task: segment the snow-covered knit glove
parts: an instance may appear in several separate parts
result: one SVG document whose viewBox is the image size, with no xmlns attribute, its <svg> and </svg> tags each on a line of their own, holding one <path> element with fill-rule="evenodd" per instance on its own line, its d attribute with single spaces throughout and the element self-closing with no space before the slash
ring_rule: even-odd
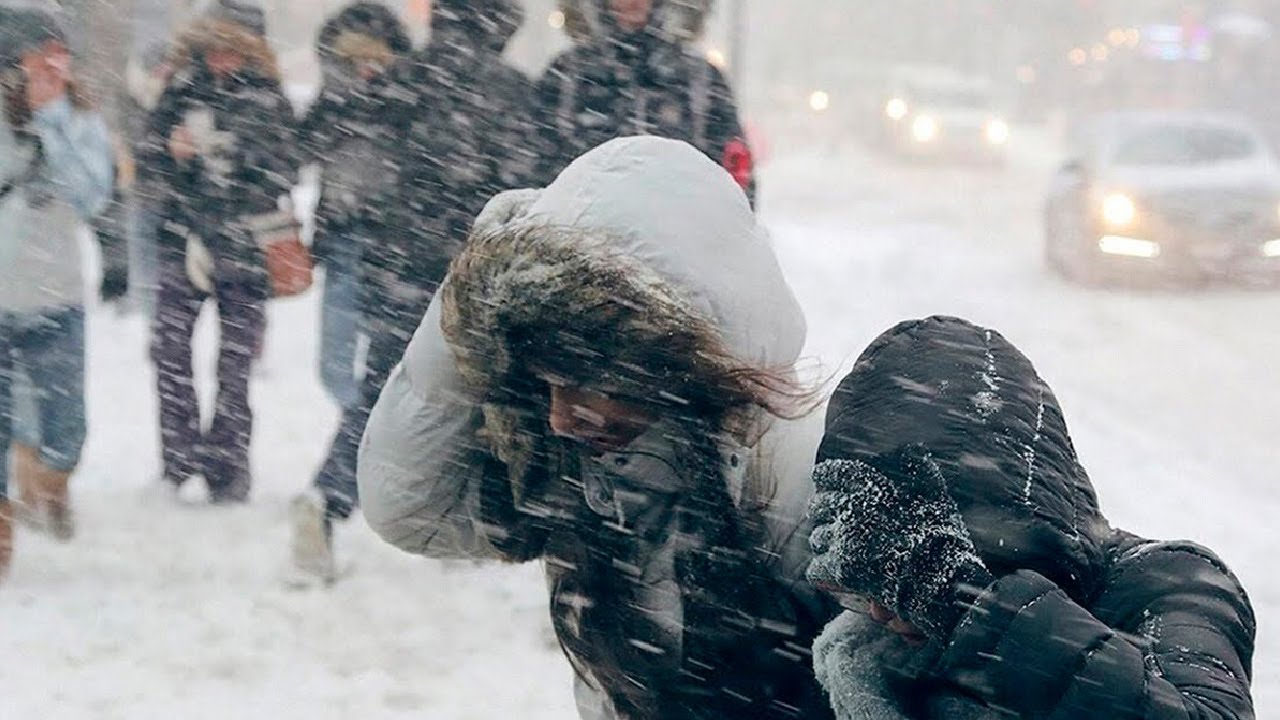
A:
<svg viewBox="0 0 1280 720">
<path fill-rule="evenodd" d="M 910 718 L 957 720 L 994 720 L 998 717 L 1007 717 L 975 700 L 932 682 L 928 674 L 943 649 L 942 643 L 933 643 L 921 648 L 910 647 L 896 634 L 861 613 L 846 611 L 826 626 L 812 646 L 815 675 L 826 692 L 837 720 L 906 720 Z"/>
<path fill-rule="evenodd" d="M 840 459 L 824 461 L 813 471 L 817 491 L 809 506 L 815 529 L 809 542 L 816 555 L 806 574 L 815 585 L 833 591 L 850 593 L 876 600 L 935 640 L 947 640 L 972 599 L 994 581 L 979 557 L 939 469 L 923 448 L 913 445 L 872 465 L 861 461 Z"/>
</svg>

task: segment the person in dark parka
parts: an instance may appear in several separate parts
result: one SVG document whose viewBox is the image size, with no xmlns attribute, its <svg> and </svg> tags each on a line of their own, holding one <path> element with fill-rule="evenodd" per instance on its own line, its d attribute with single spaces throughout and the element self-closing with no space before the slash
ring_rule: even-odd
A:
<svg viewBox="0 0 1280 720">
<path fill-rule="evenodd" d="M 277 61 L 266 39 L 262 10 L 238 0 L 219 0 L 177 39 L 168 61 L 175 70 L 149 119 L 140 161 L 161 179 L 159 251 L 160 279 L 151 351 L 156 364 L 164 481 L 176 487 L 198 474 L 205 476 L 213 503 L 246 502 L 251 483 L 248 457 L 253 415 L 249 400 L 249 374 L 265 328 L 265 306 L 270 293 L 266 259 L 252 228 L 263 219 L 278 218 L 297 176 L 293 111 L 283 92 Z M 218 390 L 212 423 L 203 431 L 192 373 L 192 334 L 202 306 L 207 299 L 215 300 L 219 315 Z"/>
<path fill-rule="evenodd" d="M 293 563 L 301 581 L 332 581 L 336 576 L 331 529 L 333 521 L 347 519 L 359 502 L 356 475 L 359 443 L 372 408 L 458 251 L 462 248 L 474 220 L 491 196 L 526 177 L 532 153 L 521 149 L 526 136 L 527 79 L 502 59 L 502 50 L 521 24 L 522 10 L 514 0 L 437 0 L 432 7 L 431 40 L 426 48 L 390 69 L 384 81 L 382 97 L 366 97 L 363 102 L 385 105 L 383 110 L 371 109 L 370 119 L 381 117 L 380 131 L 369 138 L 393 139 L 394 158 L 376 178 L 393 180 L 396 199 L 382 203 L 370 196 L 354 199 L 361 230 L 359 311 L 369 342 L 358 398 L 345 411 L 329 453 L 316 481 L 323 497 L 303 496 L 294 505 Z M 389 38 L 386 19 L 373 22 L 365 9 L 364 19 L 349 26 L 346 33 Z M 360 189 L 367 191 L 375 183 L 360 180 Z"/>
<path fill-rule="evenodd" d="M 587 0 L 582 6 L 591 35 L 552 61 L 536 89 L 535 143 L 539 157 L 532 186 L 548 185 L 568 163 L 588 150 L 614 138 L 632 135 L 651 135 L 689 142 L 731 173 L 737 183 L 753 195 L 755 186 L 753 161 L 731 88 L 723 74 L 702 56 L 693 54 L 667 30 L 667 0 Z"/>
<path fill-rule="evenodd" d="M 320 93 L 298 130 L 305 163 L 317 163 L 321 172 L 321 196 L 316 215 L 316 231 L 312 246 L 313 258 L 325 266 L 321 321 L 320 375 L 324 387 L 341 407 L 351 406 L 358 399 L 358 381 L 355 363 L 359 332 L 359 264 L 363 239 L 385 235 L 386 206 L 393 202 L 413 98 L 397 80 L 397 71 L 413 50 L 404 24 L 383 3 L 370 1 L 352 3 L 327 20 L 316 39 L 324 77 Z"/>
<path fill-rule="evenodd" d="M 320 373 L 322 382 L 342 409 L 341 420 L 311 488 L 297 496 L 292 505 L 292 561 L 300 583 L 335 578 L 331 521 L 348 518 L 356 503 L 355 463 L 358 443 L 369 410 L 405 340 L 384 330 L 377 287 L 366 287 L 364 261 L 377 265 L 384 254 L 413 241 L 390 210 L 404 197 L 400 184 L 415 98 L 406 70 L 413 50 L 407 29 L 391 10 L 379 2 L 358 2 L 344 8 L 325 23 L 316 39 L 326 81 L 299 131 L 305 161 L 317 163 L 321 171 L 321 196 L 317 211 L 313 256 L 326 266 L 321 321 Z M 357 373 L 356 363 L 359 334 L 368 334 L 367 372 Z M 366 314 L 373 315 L 373 322 L 365 323 Z"/>
<path fill-rule="evenodd" d="M 1190 542 L 1157 542 L 1111 528 L 1100 512 L 1089 478 L 1077 459 L 1057 400 L 1026 357 L 999 334 L 958 319 L 937 317 L 901 324 L 876 340 L 842 382 L 828 409 L 826 434 L 818 452 L 811 543 L 816 556 L 807 573 L 813 582 L 844 597 L 848 607 L 869 599 L 871 614 L 845 613 L 815 645 L 815 664 L 840 718 L 993 717 L 1173 720 L 1254 718 L 1249 688 L 1256 619 L 1242 585 L 1214 553 Z"/>
<path fill-rule="evenodd" d="M 414 92 L 406 165 L 400 181 L 405 193 L 403 224 L 413 230 L 404 247 L 388 247 L 382 256 L 390 285 L 432 293 L 444 276 L 450 260 L 462 248 L 473 221 L 491 197 L 503 190 L 525 187 L 535 156 L 527 144 L 531 86 L 527 76 L 503 59 L 504 49 L 523 23 L 524 11 L 516 0 L 438 0 L 432 4 L 431 40 L 408 66 L 408 82 Z M 427 303 L 414 302 L 413 321 L 420 319 Z"/>
</svg>

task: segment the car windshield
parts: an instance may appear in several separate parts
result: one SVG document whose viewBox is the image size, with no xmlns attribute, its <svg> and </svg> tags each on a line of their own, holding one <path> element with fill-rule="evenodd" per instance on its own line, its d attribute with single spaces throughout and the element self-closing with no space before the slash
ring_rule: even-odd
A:
<svg viewBox="0 0 1280 720">
<path fill-rule="evenodd" d="M 1126 166 L 1186 166 L 1212 164 L 1246 159 L 1258 154 L 1258 145 L 1253 136 L 1246 132 L 1234 128 L 1208 125 L 1169 124 L 1145 127 L 1130 133 L 1117 145 L 1114 155 L 1115 164 Z"/>
</svg>

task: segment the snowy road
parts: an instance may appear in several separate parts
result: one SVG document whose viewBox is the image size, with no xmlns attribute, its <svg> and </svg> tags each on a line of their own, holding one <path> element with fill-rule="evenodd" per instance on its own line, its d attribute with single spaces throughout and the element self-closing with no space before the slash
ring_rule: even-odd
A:
<svg viewBox="0 0 1280 720">
<path fill-rule="evenodd" d="M 285 592 L 278 582 L 286 550 L 285 506 L 319 462 L 336 416 L 314 374 L 315 299 L 303 298 L 273 306 L 265 367 L 254 387 L 256 502 L 237 511 L 178 505 L 147 490 L 159 472 L 143 323 L 100 310 L 91 316 L 91 437 L 75 492 L 83 521 L 79 539 L 68 548 L 22 534 L 11 583 L 0 591 L 0 718 L 213 719 L 571 718 L 568 671 L 547 631 L 540 575 L 535 567 L 492 569 L 442 565 L 397 554 L 356 523 L 339 531 L 339 547 L 353 574 L 331 592 Z M 1016 164 L 1007 173 L 896 167 L 848 149 L 781 158 L 766 173 L 764 211 L 811 325 L 811 353 L 834 369 L 898 319 L 944 312 L 995 326 L 1026 351 L 1055 387 L 1110 518 L 1119 526 L 1156 537 L 1191 537 L 1216 548 L 1241 575 L 1261 616 L 1255 683 L 1261 718 L 1280 709 L 1280 639 L 1272 622 L 1280 608 L 1280 580 L 1274 575 L 1275 519 L 1280 516 L 1279 462 L 1280 390 L 1274 382 L 1280 354 L 1280 294 L 1216 291 L 1189 294 L 1101 292 L 1068 287 L 1048 276 L 1042 266 L 1037 214 L 1045 178 L 1043 163 Z"/>
</svg>

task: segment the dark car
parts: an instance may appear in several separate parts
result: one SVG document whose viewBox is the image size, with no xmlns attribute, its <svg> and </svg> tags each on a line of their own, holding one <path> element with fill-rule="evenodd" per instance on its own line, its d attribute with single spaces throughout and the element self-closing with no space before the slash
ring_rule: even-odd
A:
<svg viewBox="0 0 1280 720">
<path fill-rule="evenodd" d="M 1233 281 L 1271 284 L 1280 278 L 1280 164 L 1259 133 L 1244 119 L 1229 115 L 1189 113 L 1134 113 L 1107 115 L 1088 124 L 1075 135 L 1067 160 L 1052 181 L 1046 206 L 1046 256 L 1050 268 L 1068 279 L 1084 282 L 1104 282 L 1143 277 L 1181 281 Z"/>
</svg>

